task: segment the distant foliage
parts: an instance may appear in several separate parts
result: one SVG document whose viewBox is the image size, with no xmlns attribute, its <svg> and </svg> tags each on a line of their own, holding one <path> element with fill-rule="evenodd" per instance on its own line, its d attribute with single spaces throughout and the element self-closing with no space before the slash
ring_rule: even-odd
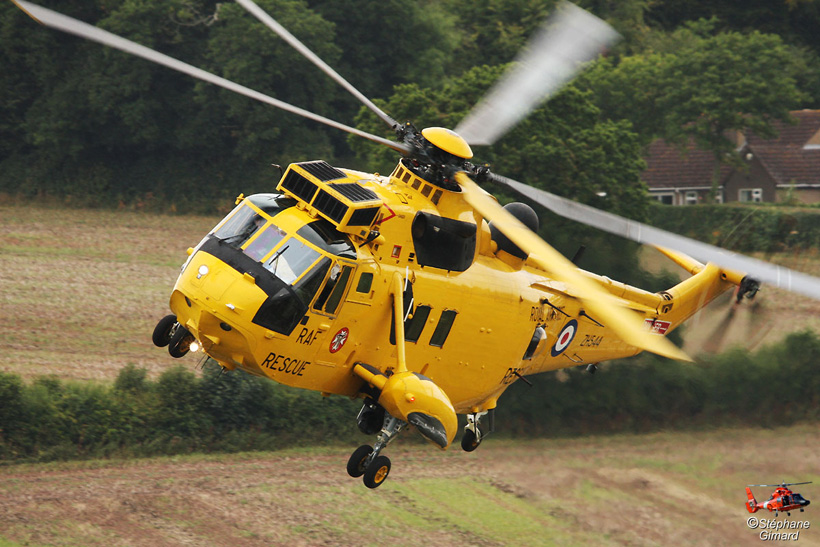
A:
<svg viewBox="0 0 820 547">
<path fill-rule="evenodd" d="M 239 372 L 223 373 L 218 365 L 207 362 L 201 376 L 181 367 L 168 370 L 155 381 L 148 379 L 144 370 L 127 365 L 112 385 L 65 382 L 48 376 L 27 384 L 13 374 L 0 373 L 0 459 L 8 461 L 38 461 L 108 457 L 127 457 L 198 452 L 231 452 L 243 450 L 267 450 L 339 440 L 354 445 L 365 439 L 354 426 L 359 402 L 289 388 Z M 673 362 L 647 353 L 634 359 L 603 364 L 595 376 L 577 368 L 531 377 L 533 388 L 518 381 L 500 398 L 496 421 L 499 434 L 518 436 L 560 436 L 618 432 L 644 432 L 664 428 L 681 429 L 717 426 L 775 426 L 820 419 L 820 338 L 811 332 L 790 335 L 783 342 L 752 353 L 742 350 L 701 357 L 696 364 Z"/>
<path fill-rule="evenodd" d="M 280 174 L 269 165 L 323 158 L 334 164 L 385 173 L 395 165 L 395 153 L 363 153 L 359 143 L 352 152 L 345 134 L 113 50 L 37 25 L 10 2 L 0 4 L 0 193 L 26 200 L 48 198 L 80 205 L 206 212 L 237 195 L 273 190 Z M 678 141 L 689 135 L 717 154 L 726 149 L 723 131 L 744 126 L 765 134 L 770 119 L 782 118 L 788 110 L 820 105 L 820 42 L 816 28 L 820 13 L 815 0 L 743 3 L 657 0 L 578 0 L 578 4 L 610 22 L 625 38 L 608 57 L 491 149 L 477 150 L 478 160 L 492 162 L 499 172 L 588 201 L 605 191 L 609 197 L 597 206 L 642 217 L 643 209 L 635 196 L 642 144 L 660 135 Z M 555 6 L 557 0 L 477 0 L 469 4 L 453 0 L 258 0 L 260 6 L 372 99 L 386 101 L 388 113 L 400 122 L 455 127 Z M 40 0 L 42 4 L 302 108 L 351 125 L 362 105 L 236 4 L 206 0 Z M 381 132 L 390 129 L 360 117 L 359 126 Z"/>
<path fill-rule="evenodd" d="M 812 208 L 797 210 L 788 207 L 707 205 L 692 207 L 672 207 L 658 205 L 650 209 L 650 224 L 685 236 L 740 252 L 761 252 L 765 253 L 806 250 L 820 248 L 820 209 Z"/>
</svg>

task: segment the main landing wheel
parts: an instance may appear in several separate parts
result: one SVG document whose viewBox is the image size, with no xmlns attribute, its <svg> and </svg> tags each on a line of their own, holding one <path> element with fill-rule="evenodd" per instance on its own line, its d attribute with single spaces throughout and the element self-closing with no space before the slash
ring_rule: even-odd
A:
<svg viewBox="0 0 820 547">
<path fill-rule="evenodd" d="M 177 325 L 177 320 L 175 315 L 167 315 L 158 322 L 153 332 L 152 339 L 153 343 L 158 347 L 163 347 L 168 346 L 175 331 L 174 327 Z"/>
<path fill-rule="evenodd" d="M 372 447 L 368 445 L 362 445 L 353 452 L 347 463 L 347 471 L 350 476 L 356 478 L 360 477 L 364 474 L 366 469 L 365 466 L 366 461 L 373 451 Z"/>
<path fill-rule="evenodd" d="M 472 452 L 479 446 L 481 441 L 478 438 L 476 434 L 473 430 L 466 429 L 463 434 L 461 441 L 461 445 L 463 450 L 467 452 Z"/>
<path fill-rule="evenodd" d="M 363 479 L 365 486 L 371 489 L 377 488 L 379 486 L 384 482 L 389 474 L 391 466 L 391 463 L 388 457 L 380 455 L 375 458 L 367 468 L 364 473 Z"/>
</svg>

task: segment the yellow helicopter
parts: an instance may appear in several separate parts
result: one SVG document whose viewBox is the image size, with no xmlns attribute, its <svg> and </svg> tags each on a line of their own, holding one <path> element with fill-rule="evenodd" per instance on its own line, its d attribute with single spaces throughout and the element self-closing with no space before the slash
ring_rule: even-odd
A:
<svg viewBox="0 0 820 547">
<path fill-rule="evenodd" d="M 382 451 L 405 428 L 412 427 L 438 447 L 446 450 L 456 438 L 459 413 L 468 418 L 460 446 L 471 452 L 493 428 L 493 412 L 501 395 L 516 380 L 542 372 L 597 363 L 648 351 L 676 359 L 689 359 L 664 336 L 724 291 L 737 286 L 738 298 L 754 296 L 763 281 L 820 299 L 820 279 L 738 255 L 585 206 L 491 173 L 487 166 L 472 164 L 472 145 L 491 144 L 617 37 L 608 25 L 571 4 L 562 5 L 516 66 L 455 131 L 434 126 L 419 131 L 410 124 L 397 124 L 250 0 L 237 2 L 290 43 L 397 131 L 394 142 L 313 114 L 81 22 L 24 1 L 14 2 L 42 24 L 114 47 L 256 99 L 390 147 L 404 155 L 389 176 L 339 168 L 322 161 L 298 162 L 287 167 L 274 193 L 239 196 L 235 208 L 189 252 L 169 300 L 172 313 L 159 320 L 152 341 L 176 357 L 200 350 L 228 370 L 240 369 L 294 387 L 363 399 L 357 422 L 362 433 L 377 436 L 375 443 L 354 450 L 346 471 L 374 489 L 386 480 L 392 464 Z M 692 276 L 666 291 L 651 293 L 580 269 L 537 236 L 538 217 L 529 205 L 515 202 L 504 207 L 475 183 L 489 180 L 505 184 L 558 214 L 658 248 Z"/>
</svg>

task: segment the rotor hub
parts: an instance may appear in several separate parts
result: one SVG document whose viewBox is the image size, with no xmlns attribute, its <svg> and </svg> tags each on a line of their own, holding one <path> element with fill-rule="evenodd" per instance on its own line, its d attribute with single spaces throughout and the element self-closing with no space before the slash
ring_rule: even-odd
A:
<svg viewBox="0 0 820 547">
<path fill-rule="evenodd" d="M 467 141 L 450 129 L 439 127 L 428 127 L 421 131 L 423 137 L 433 145 L 442 150 L 448 153 L 463 159 L 469 159 L 473 157 L 473 153 Z"/>
</svg>

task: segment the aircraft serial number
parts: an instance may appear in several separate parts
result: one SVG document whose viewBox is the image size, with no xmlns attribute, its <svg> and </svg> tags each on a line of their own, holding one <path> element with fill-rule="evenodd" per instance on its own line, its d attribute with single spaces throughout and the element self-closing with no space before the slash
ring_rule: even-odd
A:
<svg viewBox="0 0 820 547">
<path fill-rule="evenodd" d="M 303 372 L 310 363 L 310 361 L 288 357 L 271 352 L 267 357 L 260 365 L 274 371 L 278 371 L 297 376 L 303 376 Z"/>
<path fill-rule="evenodd" d="M 581 347 L 598 347 L 603 340 L 603 336 L 585 335 L 584 334 L 585 338 L 580 344 Z"/>
</svg>

